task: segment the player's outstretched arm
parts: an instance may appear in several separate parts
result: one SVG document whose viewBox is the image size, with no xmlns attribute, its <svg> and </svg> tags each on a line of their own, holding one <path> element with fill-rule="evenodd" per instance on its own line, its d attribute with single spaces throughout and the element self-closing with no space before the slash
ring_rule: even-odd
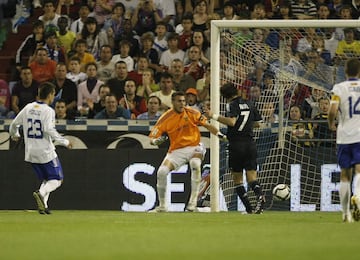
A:
<svg viewBox="0 0 360 260">
<path fill-rule="evenodd" d="M 236 118 L 220 116 L 220 115 L 215 114 L 210 110 L 206 108 L 204 108 L 204 113 L 207 117 L 217 121 L 223 124 L 230 126 L 234 126 L 236 122 Z"/>
<path fill-rule="evenodd" d="M 227 142 L 228 140 L 227 141 L 227 136 L 223 134 L 214 126 L 210 124 L 205 124 L 204 126 L 208 131 L 209 129 L 209 132 L 215 135 L 222 141 L 223 141 Z"/>
</svg>

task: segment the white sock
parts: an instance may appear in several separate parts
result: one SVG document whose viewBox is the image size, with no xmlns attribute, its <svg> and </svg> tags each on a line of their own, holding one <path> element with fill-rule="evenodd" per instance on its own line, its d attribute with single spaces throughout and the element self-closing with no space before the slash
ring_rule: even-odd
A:
<svg viewBox="0 0 360 260">
<path fill-rule="evenodd" d="M 157 173 L 157 190 L 159 202 L 159 207 L 163 207 L 165 208 L 167 207 L 166 198 L 167 180 L 167 176 L 170 171 L 170 169 L 166 166 L 160 166 Z"/>
<path fill-rule="evenodd" d="M 353 192 L 355 196 L 360 196 L 360 173 L 355 173 L 354 177 L 353 178 Z"/>
<path fill-rule="evenodd" d="M 351 189 L 350 186 L 350 182 L 348 182 L 340 181 L 340 186 L 339 191 L 340 201 L 342 209 L 342 212 L 346 214 L 350 211 L 350 207 L 349 203 L 350 199 L 350 193 Z"/>
<path fill-rule="evenodd" d="M 40 187 L 39 191 L 41 196 L 43 197 L 44 205 L 45 203 L 45 208 L 48 208 L 48 206 L 47 204 L 50 193 L 55 190 L 62 185 L 60 180 L 50 180 L 48 181 L 44 181 Z"/>
<path fill-rule="evenodd" d="M 198 158 L 192 158 L 189 163 L 191 168 L 191 193 L 190 198 L 188 203 L 188 207 L 196 207 L 199 191 L 201 180 L 201 169 L 200 171 L 201 165 L 201 160 Z"/>
</svg>

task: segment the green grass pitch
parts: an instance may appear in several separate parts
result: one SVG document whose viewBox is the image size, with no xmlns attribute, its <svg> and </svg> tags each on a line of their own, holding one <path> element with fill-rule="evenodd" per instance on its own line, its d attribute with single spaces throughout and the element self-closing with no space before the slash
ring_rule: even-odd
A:
<svg viewBox="0 0 360 260">
<path fill-rule="evenodd" d="M 238 212 L 206 213 L 134 213 L 115 211 L 53 211 L 53 215 L 40 215 L 34 211 L 8 211 L 2 210 L 0 214 L 0 259 L 154 259 L 296 259 L 360 259 L 358 252 L 360 241 L 360 223 L 341 223 L 341 213 L 326 213 L 322 212 L 302 213 L 268 211 L 261 215 L 242 215 Z"/>
</svg>

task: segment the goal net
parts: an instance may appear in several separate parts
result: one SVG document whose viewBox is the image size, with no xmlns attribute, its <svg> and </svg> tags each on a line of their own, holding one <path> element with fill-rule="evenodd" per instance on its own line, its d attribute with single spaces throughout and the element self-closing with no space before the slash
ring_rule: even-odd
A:
<svg viewBox="0 0 360 260">
<path fill-rule="evenodd" d="M 211 95 L 212 111 L 225 115 L 226 104 L 219 94 L 219 86 L 229 82 L 235 84 L 244 98 L 252 100 L 263 117 L 262 127 L 254 130 L 258 153 L 258 177 L 266 197 L 266 208 L 278 210 L 307 211 L 321 210 L 326 211 L 335 211 L 340 209 L 338 192 L 339 180 L 339 169 L 336 162 L 336 135 L 328 129 L 326 112 L 329 104 L 330 92 L 334 84 L 345 80 L 344 65 L 347 58 L 360 57 L 360 53 L 355 53 L 343 40 L 348 41 L 357 36 L 358 21 L 332 20 L 327 21 L 249 20 L 237 21 L 211 21 L 211 32 L 212 53 L 211 62 Z M 232 178 L 228 170 L 226 145 L 220 144 L 216 138 L 211 137 L 211 184 L 211 211 L 219 211 L 219 205 L 226 210 L 243 210 L 243 207 L 233 188 Z M 282 183 L 290 185 L 291 199 L 285 201 L 275 200 L 272 195 L 272 191 L 275 186 Z M 250 190 L 249 195 L 251 202 L 255 203 L 255 195 Z M 297 116 L 301 113 L 302 120 Z"/>
</svg>

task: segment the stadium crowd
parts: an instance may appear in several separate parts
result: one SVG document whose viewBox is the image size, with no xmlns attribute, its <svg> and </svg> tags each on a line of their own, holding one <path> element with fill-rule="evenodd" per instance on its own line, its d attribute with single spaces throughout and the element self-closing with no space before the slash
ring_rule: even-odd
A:
<svg viewBox="0 0 360 260">
<path fill-rule="evenodd" d="M 16 7 L 11 22 L 12 33 L 17 33 L 17 28 L 32 15 L 35 8 L 43 8 L 42 14 L 33 24 L 33 33 L 24 37 L 15 59 L 14 78 L 9 82 L 0 79 L 0 118 L 13 118 L 26 104 L 36 100 L 38 84 L 50 80 L 56 87 L 56 97 L 53 106 L 58 118 L 72 119 L 76 117 L 99 118 L 148 119 L 148 113 L 154 119 L 171 107 L 171 94 L 179 89 L 186 93 L 188 104 L 199 110 L 210 101 L 210 79 L 210 21 L 214 19 L 232 20 L 249 19 L 360 19 L 360 0 L 232 0 L 60 0 L 56 2 L 51 0 L 7 0 L 1 0 L 0 16 L 2 23 L 6 23 L 4 10 L 8 11 L 9 6 Z M 279 32 L 261 28 L 247 30 L 229 29 L 223 32 L 220 58 L 222 83 L 231 82 L 236 84 L 243 97 L 256 102 L 263 95 L 277 95 L 274 85 L 277 63 L 271 60 L 270 54 L 279 48 Z M 351 57 L 360 57 L 360 31 L 356 28 L 331 28 L 324 30 L 316 28 L 307 28 L 298 35 L 289 33 L 288 52 L 289 60 L 297 59 L 302 68 L 295 68 L 301 76 L 327 89 L 331 89 L 332 85 L 345 79 L 342 69 L 345 60 Z M 319 101 L 328 98 L 325 92 L 319 93 L 309 86 L 299 83 L 295 91 L 284 95 L 287 107 L 299 106 L 301 115 L 305 119 L 314 119 L 325 112 L 319 110 Z M 240 55 L 244 55 L 244 67 L 254 69 L 243 71 L 227 60 L 233 51 L 233 41 L 243 45 Z M 266 109 L 260 106 L 265 120 L 277 121 L 276 108 Z M 264 56 L 260 62 L 252 59 L 253 52 Z M 336 79 L 331 75 L 336 67 Z M 150 102 L 152 96 L 159 97 Z"/>
</svg>

